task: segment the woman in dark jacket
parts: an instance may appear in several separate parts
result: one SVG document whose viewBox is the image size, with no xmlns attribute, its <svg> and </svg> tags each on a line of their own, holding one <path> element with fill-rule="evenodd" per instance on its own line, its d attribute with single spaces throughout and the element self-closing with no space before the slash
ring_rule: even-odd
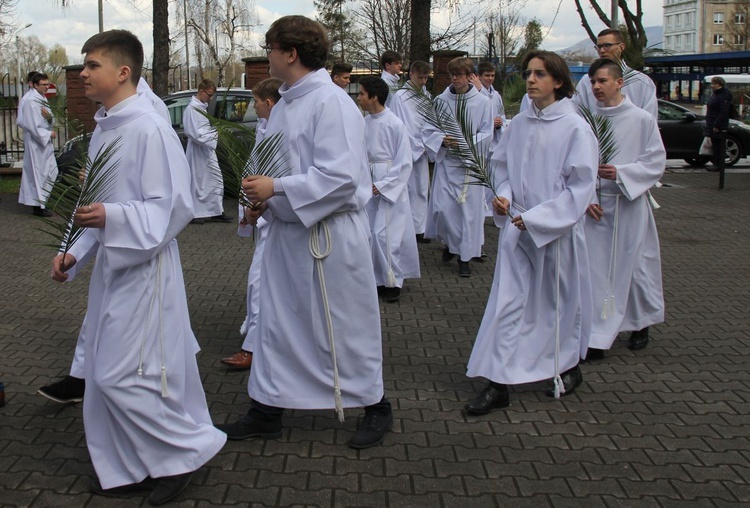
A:
<svg viewBox="0 0 750 508">
<path fill-rule="evenodd" d="M 712 78 L 710 85 L 713 93 L 709 99 L 707 105 L 706 126 L 704 130 L 704 135 L 711 138 L 714 146 L 712 162 L 716 168 L 719 164 L 719 144 L 721 140 L 720 132 L 724 132 L 728 129 L 729 117 L 732 101 L 732 95 L 730 91 L 725 88 L 725 80 L 721 77 L 717 76 Z"/>
</svg>

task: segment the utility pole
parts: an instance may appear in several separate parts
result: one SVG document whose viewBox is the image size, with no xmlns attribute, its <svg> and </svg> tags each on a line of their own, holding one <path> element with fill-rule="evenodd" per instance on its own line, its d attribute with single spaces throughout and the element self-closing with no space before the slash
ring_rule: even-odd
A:
<svg viewBox="0 0 750 508">
<path fill-rule="evenodd" d="M 17 86 L 18 100 L 20 100 L 24 93 L 24 89 L 25 77 L 21 75 L 20 52 L 20 36 L 18 35 L 22 31 L 32 26 L 32 23 L 29 23 L 16 32 L 15 42 L 16 44 L 16 52 L 17 74 Z"/>
<path fill-rule="evenodd" d="M 186 4 L 187 0 L 183 0 L 183 17 L 184 21 L 185 41 L 186 64 L 187 72 L 187 84 L 186 89 L 191 89 L 190 76 L 190 69 L 189 46 L 188 24 Z"/>
<path fill-rule="evenodd" d="M 103 33 L 103 0 L 98 0 L 98 17 L 99 29 L 99 33 Z"/>
</svg>

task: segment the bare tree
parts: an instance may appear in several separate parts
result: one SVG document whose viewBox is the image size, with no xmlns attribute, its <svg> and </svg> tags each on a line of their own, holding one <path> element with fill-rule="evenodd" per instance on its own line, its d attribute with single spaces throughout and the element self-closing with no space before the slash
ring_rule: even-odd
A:
<svg viewBox="0 0 750 508">
<path fill-rule="evenodd" d="M 724 48 L 733 51 L 747 51 L 750 47 L 750 26 L 748 23 L 750 19 L 750 0 L 735 0 L 733 10 L 730 16 L 725 22 Z"/>
<path fill-rule="evenodd" d="M 168 6 L 168 0 L 153 0 L 153 49 L 152 84 L 154 93 L 159 96 L 168 94 L 169 62 L 170 53 L 169 44 L 170 40 L 169 31 Z"/>
<path fill-rule="evenodd" d="M 521 11 L 528 0 L 498 0 L 485 22 L 486 26 L 486 42 L 484 46 L 486 58 L 498 60 L 498 78 L 503 82 L 507 76 L 507 68 L 520 46 L 524 35 L 524 20 L 521 16 Z"/>
<path fill-rule="evenodd" d="M 69 61 L 65 48 L 59 43 L 47 51 L 47 62 L 44 67 L 44 69 L 53 83 L 58 83 L 65 78 L 65 74 L 64 67 L 68 65 Z"/>
<path fill-rule="evenodd" d="M 642 66 L 644 50 L 647 46 L 647 38 L 643 23 L 643 15 L 642 0 L 635 0 L 635 12 L 633 12 L 628 4 L 628 0 L 618 0 L 618 5 L 622 15 L 622 22 L 620 26 L 612 27 L 613 23 L 597 0 L 588 0 L 591 7 L 599 18 L 607 27 L 623 30 L 627 40 L 626 51 L 623 56 L 630 66 L 637 68 Z M 596 43 L 596 35 L 591 28 L 580 0 L 574 0 L 582 25 L 591 40 Z"/>
<path fill-rule="evenodd" d="M 11 41 L 15 27 L 14 26 L 16 15 L 16 11 L 15 11 L 18 0 L 0 0 L 0 48 L 3 48 Z"/>
<path fill-rule="evenodd" d="M 216 81 L 218 86 L 225 86 L 225 76 L 227 67 L 234 58 L 238 45 L 238 39 L 241 32 L 259 24 L 258 16 L 254 4 L 251 0 L 189 0 L 187 9 L 189 18 L 187 22 L 199 40 L 207 58 L 216 71 Z"/>
</svg>

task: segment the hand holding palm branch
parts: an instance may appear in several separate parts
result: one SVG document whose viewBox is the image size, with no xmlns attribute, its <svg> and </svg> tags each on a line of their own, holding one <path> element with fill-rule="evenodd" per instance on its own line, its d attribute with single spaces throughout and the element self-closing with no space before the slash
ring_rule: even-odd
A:
<svg viewBox="0 0 750 508">
<path fill-rule="evenodd" d="M 581 103 L 578 104 L 580 114 L 591 128 L 597 138 L 599 151 L 599 164 L 608 164 L 616 156 L 619 151 L 619 147 L 617 145 L 617 141 L 610 118 L 600 115 L 594 113 Z M 601 180 L 597 175 L 597 192 L 599 205 L 601 208 Z"/>
</svg>

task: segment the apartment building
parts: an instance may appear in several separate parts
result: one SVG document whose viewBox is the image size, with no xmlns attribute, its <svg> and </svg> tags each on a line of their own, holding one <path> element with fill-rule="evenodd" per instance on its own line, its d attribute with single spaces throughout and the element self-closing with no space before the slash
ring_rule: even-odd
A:
<svg viewBox="0 0 750 508">
<path fill-rule="evenodd" d="M 663 7 L 664 41 L 664 49 L 674 54 L 717 53 L 722 51 L 741 50 L 747 49 L 746 19 L 749 1 L 715 0 L 664 0 Z"/>
</svg>

